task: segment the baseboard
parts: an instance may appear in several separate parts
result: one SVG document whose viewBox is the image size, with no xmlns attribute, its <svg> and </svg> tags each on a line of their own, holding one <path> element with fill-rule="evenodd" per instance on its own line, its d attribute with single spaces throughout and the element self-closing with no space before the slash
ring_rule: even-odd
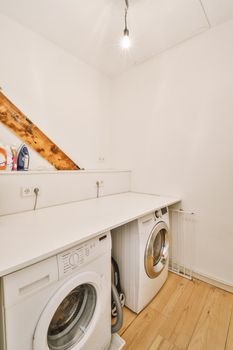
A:
<svg viewBox="0 0 233 350">
<path fill-rule="evenodd" d="M 209 276 L 207 276 L 197 272 L 193 272 L 193 277 L 207 283 L 224 290 L 228 292 L 233 293 L 233 285 L 226 284 L 225 282 L 219 281 Z"/>
</svg>

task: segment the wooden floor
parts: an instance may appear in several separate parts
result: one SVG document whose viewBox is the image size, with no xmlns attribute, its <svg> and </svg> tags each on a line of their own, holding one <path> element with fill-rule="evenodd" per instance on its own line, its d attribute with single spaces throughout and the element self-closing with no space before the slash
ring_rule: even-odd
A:
<svg viewBox="0 0 233 350">
<path fill-rule="evenodd" d="M 124 325 L 119 333 L 126 342 L 125 350 L 181 350 L 185 349 L 192 350 L 233 350 L 233 294 L 229 293 L 197 280 L 191 281 L 185 279 L 174 274 L 169 274 L 169 278 L 164 286 L 151 303 L 138 316 L 126 308 L 124 309 Z"/>
</svg>

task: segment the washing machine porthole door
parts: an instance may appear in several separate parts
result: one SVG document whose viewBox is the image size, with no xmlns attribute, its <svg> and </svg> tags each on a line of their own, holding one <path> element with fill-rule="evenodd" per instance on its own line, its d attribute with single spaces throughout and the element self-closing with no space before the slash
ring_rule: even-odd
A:
<svg viewBox="0 0 233 350">
<path fill-rule="evenodd" d="M 63 300 L 58 307 L 55 312 L 49 325 L 47 336 L 47 341 L 49 349 L 54 350 L 65 350 L 70 349 L 73 345 L 78 343 L 82 339 L 85 334 L 88 327 L 91 321 L 95 310 L 96 304 L 96 292 L 94 287 L 90 284 L 82 284 L 73 289 Z"/>
<path fill-rule="evenodd" d="M 155 278 L 162 272 L 165 267 L 167 263 L 168 257 L 169 242 L 168 237 L 168 227 L 165 222 L 161 221 L 154 227 L 149 237 L 146 248 L 145 255 L 145 268 L 147 275 L 151 278 Z"/>
</svg>

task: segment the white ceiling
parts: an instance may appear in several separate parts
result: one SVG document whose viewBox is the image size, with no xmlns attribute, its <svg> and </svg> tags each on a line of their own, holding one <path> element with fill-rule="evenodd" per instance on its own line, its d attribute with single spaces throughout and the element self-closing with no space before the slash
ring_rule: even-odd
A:
<svg viewBox="0 0 233 350">
<path fill-rule="evenodd" d="M 124 24 L 123 18 L 124 14 L 124 0 L 19 0 L 0 0 L 0 11 L 57 44 L 77 57 L 90 64 L 110 76 L 115 76 L 135 64 L 142 62 L 159 53 L 207 29 L 212 26 L 233 18 L 233 0 L 130 0 L 129 23 L 130 34 L 134 45 L 127 53 L 122 51 L 119 46 L 119 42 L 122 35 Z"/>
<path fill-rule="evenodd" d="M 214 26 L 224 22 L 233 18 L 233 0 L 202 0 L 202 3 L 207 15 L 210 22 L 211 26 Z"/>
</svg>

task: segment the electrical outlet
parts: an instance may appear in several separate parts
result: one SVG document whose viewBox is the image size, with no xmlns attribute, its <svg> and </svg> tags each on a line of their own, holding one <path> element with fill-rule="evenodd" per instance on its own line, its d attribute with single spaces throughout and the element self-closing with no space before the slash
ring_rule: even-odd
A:
<svg viewBox="0 0 233 350">
<path fill-rule="evenodd" d="M 95 187 L 98 186 L 96 187 L 100 187 L 99 188 L 104 186 L 104 181 L 102 180 L 97 180 L 95 183 Z"/>
<path fill-rule="evenodd" d="M 34 195 L 33 188 L 34 187 L 22 187 L 21 189 L 21 193 L 23 197 L 27 197 L 32 196 Z"/>
<path fill-rule="evenodd" d="M 105 162 L 105 157 L 103 156 L 99 156 L 98 161 L 98 162 L 103 163 Z"/>
<path fill-rule="evenodd" d="M 34 188 L 35 190 L 35 188 L 39 188 L 39 190 L 38 194 L 40 194 L 41 190 L 38 186 L 31 187 L 27 186 L 29 187 L 22 187 L 21 189 L 21 193 L 22 197 L 26 197 L 35 196 Z"/>
</svg>

